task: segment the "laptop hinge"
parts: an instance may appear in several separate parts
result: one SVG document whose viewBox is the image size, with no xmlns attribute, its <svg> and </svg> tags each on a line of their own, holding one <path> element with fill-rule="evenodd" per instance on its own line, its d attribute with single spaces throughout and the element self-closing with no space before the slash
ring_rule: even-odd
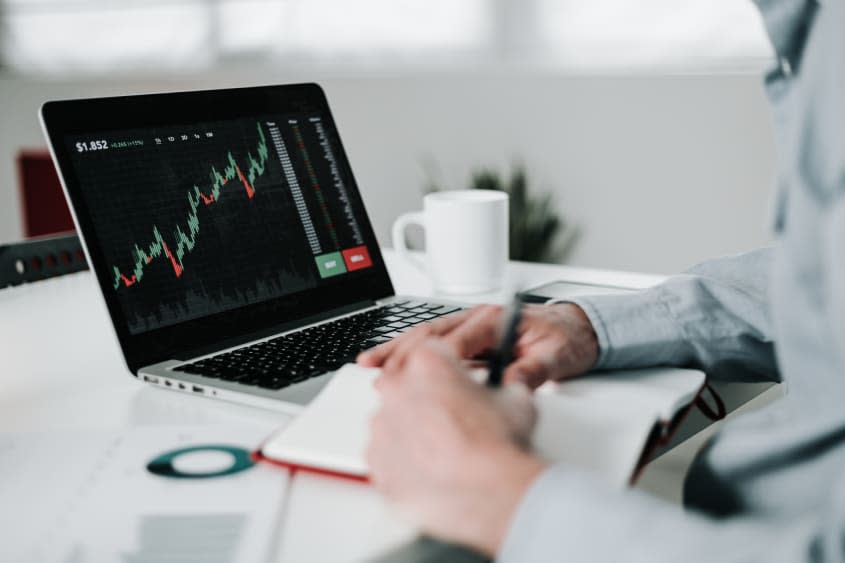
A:
<svg viewBox="0 0 845 563">
<path fill-rule="evenodd" d="M 172 355 L 174 359 L 183 361 L 210 354 L 221 350 L 234 347 L 277 334 L 298 328 L 374 306 L 377 302 L 369 300 L 347 305 L 294 321 L 283 323 L 258 331 L 236 337 L 228 338 L 209 345 Z"/>
</svg>

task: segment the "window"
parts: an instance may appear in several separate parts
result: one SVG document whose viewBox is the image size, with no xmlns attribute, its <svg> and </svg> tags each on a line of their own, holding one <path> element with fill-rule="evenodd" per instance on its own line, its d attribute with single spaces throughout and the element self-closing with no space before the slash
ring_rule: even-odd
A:
<svg viewBox="0 0 845 563">
<path fill-rule="evenodd" d="M 143 69 L 168 70 L 199 68 L 237 59 L 366 64 L 432 62 L 445 65 L 507 61 L 558 65 L 564 67 L 654 67 L 768 60 L 772 57 L 759 16 L 749 0 L 221 0 L 0 0 L 0 55 L 5 66 L 21 72 L 57 74 L 82 71 L 96 73 Z"/>
<path fill-rule="evenodd" d="M 609 0 L 581 1 L 537 0 L 539 8 L 538 32 L 550 57 L 574 67 L 608 66 L 617 67 L 682 66 L 695 68 L 719 63 L 734 66 L 754 65 L 772 60 L 773 54 L 759 13 L 751 0 Z"/>
<path fill-rule="evenodd" d="M 113 0 L 109 2 L 90 0 L 13 0 L 4 4 L 3 15 L 2 41 L 4 61 L 10 67 L 24 71 L 39 71 L 49 73 L 62 73 L 81 69 L 96 72 L 161 65 L 165 68 L 177 68 L 208 63 L 215 57 L 209 16 L 206 5 L 199 2 L 178 2 Z"/>
<path fill-rule="evenodd" d="M 360 53 L 386 53 L 393 51 L 409 53 L 427 51 L 466 51 L 481 46 L 487 38 L 487 0 L 304 0 L 289 3 L 289 11 L 282 20 L 287 23 L 280 31 L 278 40 L 273 45 L 283 52 L 296 51 L 325 54 Z"/>
<path fill-rule="evenodd" d="M 237 55 L 282 56 L 310 59 L 316 57 L 399 57 L 442 52 L 457 53 L 477 50 L 486 39 L 486 0 L 267 0 L 5 0 L 2 4 L 2 52 L 7 65 L 16 69 L 58 72 L 83 69 L 95 72 L 125 68 L 179 68 L 200 67 Z"/>
</svg>

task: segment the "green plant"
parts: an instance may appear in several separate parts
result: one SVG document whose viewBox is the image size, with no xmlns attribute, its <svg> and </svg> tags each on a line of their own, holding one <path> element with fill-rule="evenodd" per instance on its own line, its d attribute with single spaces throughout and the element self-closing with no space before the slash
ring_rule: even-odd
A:
<svg viewBox="0 0 845 563">
<path fill-rule="evenodd" d="M 482 189 L 503 191 L 509 194 L 509 223 L 510 259 L 515 260 L 538 262 L 555 262 L 563 259 L 570 249 L 574 241 L 575 230 L 555 211 L 554 198 L 551 193 L 534 195 L 529 191 L 527 174 L 523 165 L 515 165 L 508 178 L 491 168 L 482 168 L 472 173 L 469 188 L 474 189 Z M 440 190 L 436 182 L 429 178 L 428 191 Z"/>
</svg>

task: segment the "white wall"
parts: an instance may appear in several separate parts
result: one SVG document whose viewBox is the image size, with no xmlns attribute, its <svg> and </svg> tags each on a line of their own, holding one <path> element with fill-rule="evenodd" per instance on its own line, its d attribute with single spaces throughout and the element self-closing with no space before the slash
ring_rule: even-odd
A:
<svg viewBox="0 0 845 563">
<path fill-rule="evenodd" d="M 388 243 L 392 217 L 418 206 L 425 177 L 423 162 L 429 158 L 439 162 L 447 186 L 464 186 L 472 169 L 485 165 L 506 165 L 518 158 L 526 164 L 535 185 L 556 190 L 559 208 L 584 227 L 570 264 L 670 273 L 713 255 L 738 252 L 768 243 L 767 210 L 774 160 L 768 110 L 759 77 L 753 75 L 575 76 L 546 71 L 405 72 L 355 75 L 341 72 L 315 74 L 254 69 L 212 73 L 180 79 L 120 79 L 72 82 L 0 78 L 0 241 L 20 237 L 14 156 L 19 147 L 44 145 L 36 120 L 37 107 L 46 99 L 169 89 L 184 89 L 317 79 L 327 90 L 345 145 L 380 239 Z"/>
</svg>

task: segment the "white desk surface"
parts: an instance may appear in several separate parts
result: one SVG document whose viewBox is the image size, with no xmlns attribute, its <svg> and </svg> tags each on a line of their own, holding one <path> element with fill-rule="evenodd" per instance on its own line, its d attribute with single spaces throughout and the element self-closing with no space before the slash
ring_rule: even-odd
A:
<svg viewBox="0 0 845 563">
<path fill-rule="evenodd" d="M 132 378 L 125 367 L 106 310 L 92 275 L 85 272 L 0 291 L 0 346 L 2 361 L 0 372 L 0 432 L 35 432 L 65 430 L 119 430 L 137 426 L 171 424 L 225 424 L 255 426 L 257 442 L 289 418 L 284 414 L 148 387 Z M 408 529 L 367 486 L 333 479 L 297 474 L 285 502 L 284 519 L 272 560 L 288 562 L 354 561 L 379 552 L 407 537 Z M 512 262 L 509 269 L 510 283 L 521 288 L 558 280 L 641 288 L 660 282 L 661 276 Z M 424 275 L 388 249 L 384 256 L 398 294 L 426 296 L 434 295 Z M 509 298 L 505 292 L 449 298 L 473 302 L 500 302 Z M 0 510 L 15 510 L 7 505 Z"/>
</svg>

